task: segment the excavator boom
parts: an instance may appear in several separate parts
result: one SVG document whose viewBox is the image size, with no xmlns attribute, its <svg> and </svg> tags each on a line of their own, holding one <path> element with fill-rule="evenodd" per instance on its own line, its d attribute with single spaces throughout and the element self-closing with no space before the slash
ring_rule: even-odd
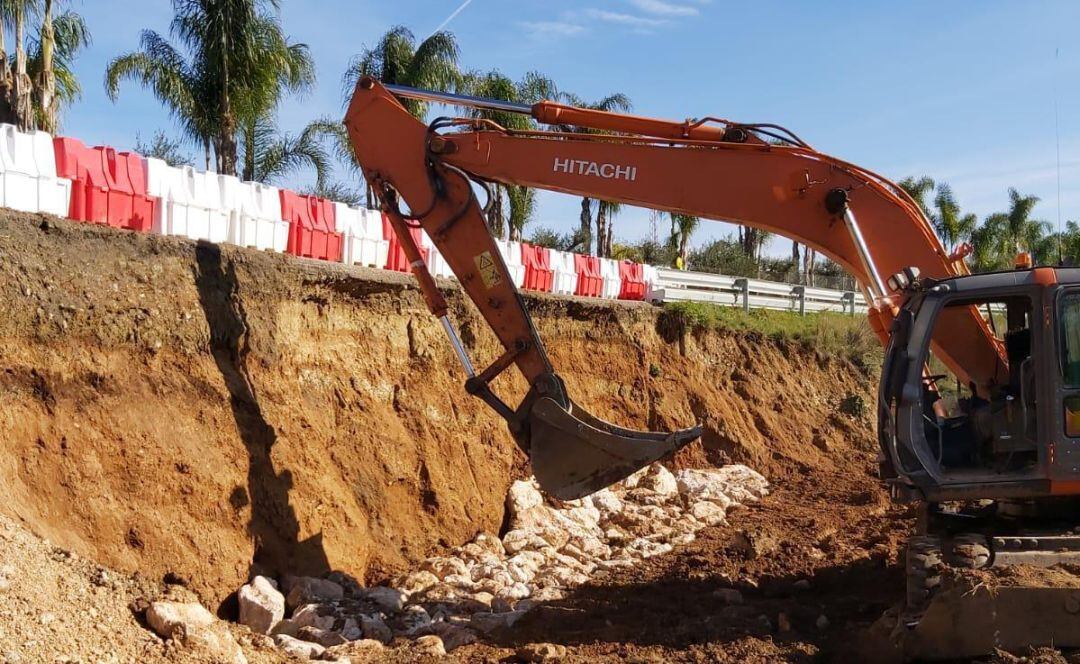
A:
<svg viewBox="0 0 1080 664">
<path fill-rule="evenodd" d="M 795 135 L 772 125 L 734 123 L 716 119 L 675 122 L 583 109 L 544 101 L 530 106 L 383 85 L 366 77 L 357 86 L 345 122 L 360 165 L 404 247 L 433 314 L 440 317 L 468 373 L 467 391 L 483 399 L 505 418 L 545 489 L 562 499 L 587 495 L 694 440 L 701 432 L 696 428 L 669 434 L 631 431 L 597 420 L 571 401 L 553 368 L 486 224 L 484 212 L 474 193 L 474 183 L 496 182 L 538 188 L 754 226 L 792 237 L 832 258 L 856 276 L 872 300 L 871 322 L 884 341 L 895 308 L 882 278 L 914 265 L 929 277 L 949 277 L 966 273 L 961 260 L 947 255 L 918 206 L 895 185 L 871 172 L 817 152 Z M 417 225 L 426 231 L 506 350 L 486 371 L 476 374 L 447 317 L 447 308 L 407 231 Z M 992 379 L 1000 351 L 977 311 L 963 309 L 952 314 L 934 348 L 959 377 L 981 383 Z M 488 120 L 442 118 L 427 126 L 409 114 L 394 95 L 415 97 L 493 111 L 528 114 L 555 131 L 510 131 Z M 512 409 L 490 390 L 492 379 L 515 364 L 531 387 L 520 407 Z M 783 146 L 768 142 L 762 137 L 783 139 Z"/>
</svg>

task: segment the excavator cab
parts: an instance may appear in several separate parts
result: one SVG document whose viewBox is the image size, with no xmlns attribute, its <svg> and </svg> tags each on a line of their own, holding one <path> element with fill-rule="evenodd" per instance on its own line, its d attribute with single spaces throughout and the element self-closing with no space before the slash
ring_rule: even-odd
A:
<svg viewBox="0 0 1080 664">
<path fill-rule="evenodd" d="M 900 493 L 932 502 L 948 500 L 1037 497 L 1068 491 L 1080 479 L 1080 427 L 1076 427 L 1080 397 L 1080 270 L 1040 268 L 919 282 L 905 293 L 906 300 L 894 324 L 881 380 L 881 420 L 879 430 L 885 479 Z M 981 381 L 965 380 L 947 370 L 935 351 L 938 332 L 958 317 L 979 316 L 991 332 L 997 352 L 989 357 L 992 366 Z"/>
</svg>

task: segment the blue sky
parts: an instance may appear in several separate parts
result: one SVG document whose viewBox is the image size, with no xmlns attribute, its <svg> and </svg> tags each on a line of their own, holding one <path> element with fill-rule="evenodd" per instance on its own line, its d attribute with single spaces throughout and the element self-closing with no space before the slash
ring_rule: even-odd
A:
<svg viewBox="0 0 1080 664">
<path fill-rule="evenodd" d="M 732 2 L 716 0 L 470 0 L 416 0 L 281 0 L 283 26 L 292 39 L 309 44 L 318 68 L 319 88 L 302 99 L 288 99 L 279 111 L 282 127 L 295 132 L 314 117 L 342 115 L 340 78 L 349 60 L 393 25 L 403 24 L 422 39 L 459 10 L 447 27 L 457 35 L 465 69 L 497 69 L 514 78 L 535 69 L 554 79 L 560 87 L 589 100 L 618 91 L 630 96 L 636 113 L 679 119 L 708 115 L 785 125 L 819 149 L 895 178 L 923 174 L 951 183 L 963 207 L 982 216 L 1005 207 L 1009 185 L 1042 198 L 1035 215 L 1056 224 L 1058 216 L 1055 122 L 1056 101 L 1060 128 L 1062 219 L 1080 219 L 1080 48 L 1075 46 L 1080 7 L 1076 1 L 882 2 Z M 124 85 L 117 105 L 106 99 L 101 81 L 107 61 L 119 53 L 136 48 L 143 27 L 166 32 L 172 9 L 169 0 L 72 0 L 89 22 L 95 43 L 76 63 L 85 91 L 83 100 L 66 114 L 64 131 L 88 142 L 131 148 L 137 132 L 148 138 L 158 129 L 175 130 L 165 111 L 137 84 Z M 578 200 L 544 193 L 534 225 L 566 230 L 577 224 Z M 629 209 L 616 219 L 618 237 L 633 240 L 651 233 L 649 211 Z M 729 225 L 704 224 L 694 244 L 733 232 Z M 769 251 L 785 254 L 788 244 L 777 240 Z"/>
</svg>

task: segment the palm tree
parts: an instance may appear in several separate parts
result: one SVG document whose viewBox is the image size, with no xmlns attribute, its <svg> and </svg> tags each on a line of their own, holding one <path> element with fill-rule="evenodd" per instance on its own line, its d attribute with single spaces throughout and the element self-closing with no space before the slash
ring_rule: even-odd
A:
<svg viewBox="0 0 1080 664">
<path fill-rule="evenodd" d="M 1008 212 L 994 213 L 987 217 L 983 225 L 973 233 L 972 237 L 976 252 L 974 264 L 980 269 L 1003 269 L 1008 268 L 1017 252 L 1025 251 L 1034 253 L 1039 248 L 1040 242 L 1051 226 L 1045 221 L 1031 219 L 1031 214 L 1035 206 L 1039 201 L 1039 197 L 1022 195 L 1014 188 L 1009 188 L 1010 203 Z"/>
<path fill-rule="evenodd" d="M 460 87 L 475 96 L 518 103 L 531 104 L 556 93 L 553 81 L 536 72 L 530 72 L 518 83 L 496 71 L 484 73 L 471 72 L 461 77 Z M 527 187 L 515 185 L 504 185 L 496 183 L 493 187 L 493 198 L 488 220 L 492 233 L 498 237 L 504 237 L 509 229 L 509 239 L 519 240 L 535 209 L 535 193 Z M 470 109 L 471 117 L 489 120 L 507 129 L 521 131 L 534 129 L 535 125 L 530 117 L 522 114 L 485 109 Z M 503 212 L 508 209 L 509 216 Z"/>
<path fill-rule="evenodd" d="M 343 79 L 344 96 L 348 99 L 362 76 L 371 76 L 383 83 L 404 85 L 412 87 L 446 91 L 456 90 L 462 80 L 457 65 L 459 52 L 456 40 L 452 33 L 445 31 L 438 32 L 427 38 L 417 46 L 412 32 L 403 26 L 395 26 L 386 32 L 374 48 L 366 49 L 354 58 L 348 67 Z M 416 117 L 422 120 L 426 115 L 427 105 L 424 101 L 404 99 L 401 103 Z"/>
<path fill-rule="evenodd" d="M 245 126 L 241 134 L 242 160 L 242 179 L 252 181 L 270 183 L 306 168 L 314 170 L 316 178 L 315 188 L 325 187 L 330 168 L 329 158 L 320 141 L 316 123 L 310 124 L 297 136 L 280 133 L 272 116 L 265 116 L 251 125 Z"/>
<path fill-rule="evenodd" d="M 978 224 L 978 220 L 975 214 L 961 214 L 959 205 L 949 185 L 944 183 L 938 187 L 934 202 L 936 212 L 930 216 L 932 223 L 947 251 L 953 251 L 961 243 L 970 239 Z"/>
<path fill-rule="evenodd" d="M 625 94 L 619 93 L 612 94 L 596 102 L 588 103 L 571 93 L 561 92 L 551 98 L 557 101 L 573 106 L 608 112 L 617 112 L 626 113 L 632 109 L 631 101 Z M 579 221 L 579 235 L 582 239 L 584 252 L 602 256 L 602 245 L 609 231 L 605 228 L 605 238 L 597 237 L 596 252 L 592 248 L 592 201 L 590 197 L 582 197 L 581 210 Z M 588 134 L 603 133 L 596 130 L 582 127 L 567 125 L 559 125 L 559 130 L 564 132 Z M 605 226 L 611 221 L 606 218 Z"/>
<path fill-rule="evenodd" d="M 306 45 L 291 43 L 284 35 L 273 11 L 278 10 L 279 0 L 173 0 L 174 14 L 169 33 L 187 50 L 188 57 L 154 31 L 143 31 L 140 50 L 117 57 L 107 67 L 106 90 L 115 102 L 122 80 L 137 80 L 170 109 L 188 137 L 203 146 L 208 162 L 212 146 L 218 173 L 236 174 L 239 135 L 242 129 L 249 130 L 273 111 L 284 93 L 303 93 L 314 84 L 314 66 Z"/>
<path fill-rule="evenodd" d="M 612 250 L 614 218 L 622 209 L 622 203 L 603 200 L 596 200 L 596 215 L 597 242 L 596 255 L 611 258 Z"/>
<path fill-rule="evenodd" d="M 28 72 L 28 58 L 26 46 L 26 25 L 40 10 L 40 0 L 0 0 L 0 22 L 4 31 L 9 30 L 15 35 L 15 56 L 14 71 L 10 73 L 6 53 L 3 62 L 5 75 L 3 92 L 6 104 L 4 121 L 17 125 L 20 129 L 27 130 L 32 128 L 33 121 L 32 104 L 32 81 Z"/>
<path fill-rule="evenodd" d="M 695 216 L 671 212 L 670 214 L 671 222 L 671 234 L 669 240 L 669 244 L 676 250 L 677 256 L 682 258 L 682 262 L 685 267 L 689 250 L 689 242 L 692 235 L 696 230 L 700 223 L 700 219 Z"/>
<path fill-rule="evenodd" d="M 929 195 L 935 188 L 935 181 L 931 178 L 926 176 L 916 177 L 906 177 L 897 184 L 914 199 L 928 219 L 931 215 L 927 200 Z"/>
</svg>

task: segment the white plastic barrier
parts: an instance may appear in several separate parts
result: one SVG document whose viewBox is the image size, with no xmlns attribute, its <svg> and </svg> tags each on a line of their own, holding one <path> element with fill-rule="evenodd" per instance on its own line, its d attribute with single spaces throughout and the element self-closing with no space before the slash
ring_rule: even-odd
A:
<svg viewBox="0 0 1080 664">
<path fill-rule="evenodd" d="M 621 288 L 621 281 L 618 260 L 607 258 L 600 258 L 600 271 L 602 279 L 602 286 L 601 297 L 608 299 L 618 299 Z"/>
<path fill-rule="evenodd" d="M 334 203 L 337 231 L 342 232 L 344 236 L 343 262 L 347 264 L 355 264 L 381 268 L 388 262 L 389 241 L 383 238 L 381 214 L 377 211 L 352 207 L 342 203 Z"/>
<path fill-rule="evenodd" d="M 521 245 L 519 242 L 497 239 L 496 243 L 502 256 L 514 284 L 519 289 L 523 287 L 525 279 L 525 267 L 522 260 Z"/>
<path fill-rule="evenodd" d="M 577 285 L 577 274 L 574 263 L 574 254 L 551 249 L 550 254 L 550 266 L 554 272 L 552 293 L 572 296 L 575 292 Z"/>
<path fill-rule="evenodd" d="M 428 253 L 427 267 L 432 276 L 447 278 L 457 278 L 443 257 L 426 232 L 422 232 L 422 245 L 428 249 Z"/>
<path fill-rule="evenodd" d="M 57 177 L 56 162 L 52 136 L 44 132 L 23 133 L 11 124 L 0 124 L 0 188 L 0 206 L 27 212 L 42 212 L 64 217 L 69 213 L 72 184 L 70 180 Z"/>
<path fill-rule="evenodd" d="M 657 268 L 653 266 L 645 264 L 643 267 L 643 277 L 645 284 L 645 301 L 650 302 L 658 302 L 657 296 L 659 287 L 659 276 Z"/>
<path fill-rule="evenodd" d="M 238 231 L 237 244 L 262 250 L 285 252 L 288 243 L 289 225 L 283 218 L 279 189 L 257 182 L 242 182 L 238 194 L 238 218 L 236 226 Z"/>
<path fill-rule="evenodd" d="M 230 232 L 231 209 L 225 207 L 227 196 L 240 195 L 236 188 L 240 185 L 216 174 L 197 171 L 191 167 L 174 168 L 155 158 L 147 158 L 146 163 L 149 195 L 160 199 L 153 225 L 153 231 L 161 234 L 185 237 L 195 240 L 205 240 L 218 243 L 240 238 L 236 231 Z"/>
</svg>

